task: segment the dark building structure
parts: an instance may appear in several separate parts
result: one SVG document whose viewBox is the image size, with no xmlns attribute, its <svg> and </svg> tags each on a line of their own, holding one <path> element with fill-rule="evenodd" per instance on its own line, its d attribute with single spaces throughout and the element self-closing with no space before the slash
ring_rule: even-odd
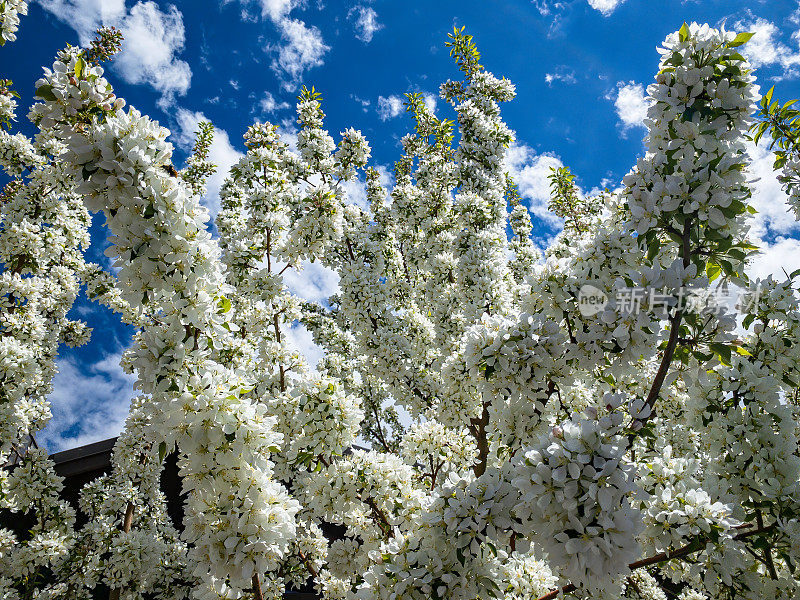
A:
<svg viewBox="0 0 800 600">
<path fill-rule="evenodd" d="M 53 454 L 49 457 L 54 461 L 56 473 L 64 478 L 64 489 L 61 496 L 77 510 L 80 491 L 85 484 L 106 473 L 111 471 L 111 454 L 117 438 L 109 439 Z M 167 499 L 167 511 L 174 524 L 183 523 L 183 498 L 181 494 L 181 484 L 177 466 L 177 455 L 173 454 L 166 457 L 161 479 L 161 489 Z M 79 513 L 78 524 L 82 524 L 81 519 L 86 517 Z"/>
</svg>

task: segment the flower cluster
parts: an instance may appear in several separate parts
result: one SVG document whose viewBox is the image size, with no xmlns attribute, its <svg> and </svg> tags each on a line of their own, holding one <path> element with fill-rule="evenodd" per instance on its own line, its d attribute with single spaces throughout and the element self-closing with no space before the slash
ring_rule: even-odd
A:
<svg viewBox="0 0 800 600">
<path fill-rule="evenodd" d="M 524 554 L 513 553 L 503 565 L 504 577 L 508 583 L 504 591 L 506 600 L 525 600 L 529 598 L 538 598 L 556 587 L 558 581 L 551 571 L 546 562 L 538 559 L 531 553 Z"/>
<path fill-rule="evenodd" d="M 79 274 L 84 268 L 83 252 L 88 245 L 89 214 L 73 188 L 69 166 L 54 159 L 63 149 L 51 128 L 44 126 L 33 140 L 0 128 L 0 165 L 11 180 L 2 193 L 0 245 L 0 261 L 4 267 L 0 276 L 0 507 L 18 523 L 26 524 L 13 533 L 3 529 L 0 574 L 4 592 L 11 597 L 31 592 L 55 598 L 65 587 L 54 574 L 73 547 L 75 510 L 58 498 L 63 484 L 45 453 L 35 447 L 35 434 L 44 427 L 51 415 L 47 397 L 51 390 L 60 343 L 76 346 L 86 342 L 91 332 L 85 323 L 67 317 L 79 290 Z M 25 3 L 7 2 L 1 7 L 3 40 L 12 38 L 16 24 L 15 9 L 24 14 Z M 0 122 L 9 126 L 14 119 L 15 101 L 4 80 L 0 86 Z"/>
<path fill-rule="evenodd" d="M 345 525 L 352 534 L 360 536 L 364 539 L 379 539 L 390 536 L 396 527 L 408 528 L 417 517 L 425 501 L 425 493 L 414 485 L 413 470 L 396 456 L 382 453 L 353 450 L 350 454 L 317 472 L 305 476 L 301 482 L 304 504 L 316 517 L 335 523 Z"/>
<path fill-rule="evenodd" d="M 688 458 L 673 458 L 671 447 L 667 446 L 661 455 L 652 456 L 648 462 L 642 465 L 638 483 L 648 495 L 641 506 L 644 516 L 645 530 L 642 535 L 647 541 L 648 549 L 654 552 L 663 552 L 681 548 L 697 537 L 729 531 L 739 523 L 730 518 L 730 508 L 720 502 L 714 502 L 699 480 L 699 461 Z"/>
<path fill-rule="evenodd" d="M 319 460 L 330 462 L 333 456 L 342 455 L 354 442 L 363 418 L 363 413 L 356 397 L 345 394 L 341 386 L 331 379 L 316 379 L 308 377 L 292 388 L 290 401 L 285 403 L 285 408 L 292 412 L 290 418 L 295 422 L 295 426 L 283 451 L 290 462 L 295 462 L 304 457 L 315 462 Z"/>
<path fill-rule="evenodd" d="M 734 34 L 694 24 L 668 36 L 664 43 L 659 73 L 655 82 L 648 87 L 650 102 L 648 117 L 647 156 L 639 160 L 635 169 L 623 181 L 634 228 L 641 234 L 657 224 L 682 231 L 685 221 L 676 215 L 694 215 L 696 224 L 715 230 L 719 236 L 728 237 L 738 233 L 735 219 L 743 213 L 749 193 L 742 167 L 745 163 L 743 137 L 751 121 L 749 116 L 757 97 L 757 88 L 752 84 L 753 76 L 746 62 L 738 52 Z"/>
<path fill-rule="evenodd" d="M 586 590 L 601 592 L 613 589 L 618 575 L 628 572 L 628 564 L 638 557 L 639 547 L 635 537 L 640 529 L 641 513 L 631 506 L 630 497 L 637 489 L 633 482 L 634 468 L 624 456 L 625 447 L 617 432 L 621 414 L 615 413 L 596 420 L 567 421 L 558 426 L 533 449 L 527 451 L 519 461 L 513 484 L 519 491 L 521 498 L 514 511 L 521 524 L 516 527 L 525 535 L 531 537 L 535 550 L 547 557 L 548 562 L 561 577 Z"/>
<path fill-rule="evenodd" d="M 569 374 L 564 349 L 566 338 L 556 321 L 523 313 L 514 321 L 501 317 L 484 317 L 479 324 L 468 331 L 466 337 L 466 346 L 463 359 L 473 380 L 480 381 L 479 388 L 492 409 L 492 423 L 502 444 L 514 449 L 532 443 L 535 439 L 549 399 L 554 394 L 555 384 Z"/>
<path fill-rule="evenodd" d="M 242 395 L 246 375 L 219 362 L 215 352 L 229 344 L 228 313 L 219 310 L 220 296 L 226 290 L 219 249 L 205 229 L 208 216 L 197 200 L 189 197 L 183 183 L 169 174 L 171 147 L 165 140 L 169 132 L 133 109 L 124 112 L 115 101 L 116 111 L 106 100 L 114 95 L 98 67 L 82 64 L 79 52 L 65 53 L 37 84 L 37 94 L 45 100 L 31 110 L 37 121 L 58 123 L 66 135 L 68 163 L 74 165 L 78 188 L 89 208 L 104 211 L 115 244 L 108 251 L 119 271 L 121 298 L 132 306 L 156 306 L 159 318 L 144 325 L 130 362 L 137 371 L 141 391 L 151 396 L 159 418 L 154 422 L 155 440 L 177 445 L 182 454 L 181 469 L 187 493 L 186 538 L 192 542 L 193 573 L 239 589 L 250 587 L 253 574 L 272 569 L 286 550 L 294 532 L 293 514 L 299 509 L 280 484 L 272 480 L 269 456 L 281 441 L 264 405 L 256 405 Z M 107 112 L 104 121 L 88 120 L 80 129 L 72 125 L 97 106 Z"/>
<path fill-rule="evenodd" d="M 423 480 L 432 488 L 446 480 L 451 472 L 458 473 L 470 470 L 477 457 L 477 449 L 473 439 L 466 429 L 459 431 L 453 430 L 436 421 L 428 421 L 411 425 L 405 433 L 401 442 L 401 453 L 406 462 L 417 467 Z"/>
<path fill-rule="evenodd" d="M 16 41 L 16 31 L 18 30 L 20 19 L 19 15 L 27 15 L 28 5 L 26 0 L 5 0 L 0 7 L 0 46 L 4 45 L 7 41 Z"/>
<path fill-rule="evenodd" d="M 66 502 L 58 498 L 63 486 L 61 479 L 53 472 L 54 464 L 41 449 L 30 449 L 20 463 L 10 474 L 0 470 L 0 509 L 22 514 L 31 513 L 33 524 L 25 537 L 19 537 L 8 529 L 0 528 L 0 581 L 4 582 L 6 591 L 0 583 L 0 588 L 14 598 L 14 594 L 29 589 L 35 589 L 44 594 L 51 592 L 58 587 L 58 581 L 42 582 L 42 576 L 53 572 L 64 558 L 72 545 L 75 510 Z"/>
<path fill-rule="evenodd" d="M 160 489 L 161 457 L 149 438 L 153 408 L 148 398 L 133 399 L 125 430 L 116 442 L 112 458 L 112 473 L 95 480 L 82 489 L 80 502 L 82 511 L 88 516 L 89 522 L 77 532 L 70 551 L 58 568 L 59 576 L 75 590 L 91 590 L 100 584 L 139 595 L 158 593 L 168 597 L 183 597 L 196 581 L 191 575 L 186 559 L 187 547 L 180 539 L 179 533 L 172 525 L 166 513 L 166 499 Z"/>
</svg>

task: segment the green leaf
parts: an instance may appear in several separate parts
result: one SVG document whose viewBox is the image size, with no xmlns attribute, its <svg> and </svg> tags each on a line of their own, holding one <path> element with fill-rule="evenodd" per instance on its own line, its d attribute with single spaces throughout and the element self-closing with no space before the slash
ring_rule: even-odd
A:
<svg viewBox="0 0 800 600">
<path fill-rule="evenodd" d="M 767 106 L 771 103 L 771 102 L 774 91 L 774 85 L 773 85 L 764 96 L 764 100 Z"/>
<path fill-rule="evenodd" d="M 740 46 L 744 44 L 752 38 L 755 32 L 742 32 L 737 35 L 732 41 L 727 43 L 727 47 L 731 48 Z"/>
<path fill-rule="evenodd" d="M 682 244 L 682 236 L 677 233 L 668 230 L 667 234 L 670 239 L 677 244 Z"/>
<path fill-rule="evenodd" d="M 722 268 L 724 272 L 727 276 L 736 276 L 737 274 L 733 267 L 732 263 L 727 260 L 720 260 L 719 263 Z"/>
<path fill-rule="evenodd" d="M 90 170 L 84 165 L 82 168 L 82 177 L 85 181 L 86 180 L 90 179 L 91 175 L 94 171 L 95 170 Z"/>
<path fill-rule="evenodd" d="M 713 282 L 714 280 L 718 278 L 721 272 L 721 267 L 716 263 L 709 261 L 706 266 L 706 272 L 709 282 Z"/>
<path fill-rule="evenodd" d="M 713 343 L 713 342 L 709 344 L 709 348 L 719 357 L 721 362 L 727 366 L 730 366 L 731 362 L 731 349 L 728 345 L 720 343 Z"/>
<path fill-rule="evenodd" d="M 219 301 L 217 305 L 220 313 L 226 313 L 231 310 L 232 304 L 230 300 L 226 296 L 222 296 Z"/>
<path fill-rule="evenodd" d="M 167 447 L 166 442 L 162 441 L 159 446 L 158 453 L 159 451 L 159 462 L 163 462 L 166 455 Z"/>
<path fill-rule="evenodd" d="M 760 140 L 766 131 L 769 124 L 766 120 L 762 122 L 757 124 L 755 130 L 756 131 L 753 140 L 756 145 Z"/>
<path fill-rule="evenodd" d="M 687 23 L 684 22 L 678 32 L 679 36 L 679 40 L 680 42 L 684 42 L 688 40 L 689 34 L 689 29 Z"/>
<path fill-rule="evenodd" d="M 726 237 L 721 240 L 718 244 L 716 250 L 720 253 L 724 253 L 730 250 L 732 246 L 734 240 L 730 237 Z"/>
<path fill-rule="evenodd" d="M 47 84 L 40 86 L 36 89 L 35 96 L 39 97 L 47 101 L 56 101 L 57 99 L 52 90 L 52 86 Z"/>
<path fill-rule="evenodd" d="M 691 353 L 701 363 L 709 361 L 713 356 L 713 354 L 704 353 L 698 350 L 696 350 Z"/>
<path fill-rule="evenodd" d="M 659 251 L 661 246 L 659 236 L 655 235 L 648 245 L 648 250 L 647 257 L 648 261 L 652 261 L 657 255 Z"/>
<path fill-rule="evenodd" d="M 611 386 L 614 387 L 616 386 L 616 382 L 614 377 L 610 374 L 606 375 L 603 375 L 601 378 L 607 383 Z"/>
<path fill-rule="evenodd" d="M 85 68 L 86 64 L 83 58 L 79 57 L 76 61 L 75 66 L 75 75 L 77 79 L 80 79 Z"/>
</svg>

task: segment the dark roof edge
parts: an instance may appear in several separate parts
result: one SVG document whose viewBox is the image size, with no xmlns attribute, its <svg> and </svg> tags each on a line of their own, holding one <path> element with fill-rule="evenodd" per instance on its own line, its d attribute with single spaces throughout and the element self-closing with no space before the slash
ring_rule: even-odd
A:
<svg viewBox="0 0 800 600">
<path fill-rule="evenodd" d="M 52 454 L 50 458 L 58 465 L 75 461 L 85 460 L 90 457 L 105 454 L 109 454 L 116 442 L 117 437 L 108 439 Z"/>
</svg>

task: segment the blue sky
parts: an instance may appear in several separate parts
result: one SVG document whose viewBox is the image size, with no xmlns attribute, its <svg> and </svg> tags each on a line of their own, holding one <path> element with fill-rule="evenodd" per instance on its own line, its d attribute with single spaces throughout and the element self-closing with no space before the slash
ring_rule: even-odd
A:
<svg viewBox="0 0 800 600">
<path fill-rule="evenodd" d="M 217 129 L 211 159 L 224 168 L 234 163 L 244 149 L 241 136 L 254 120 L 278 123 L 289 140 L 295 131 L 294 100 L 302 83 L 323 93 L 327 127 L 334 134 L 351 126 L 363 130 L 373 147 L 373 165 L 389 168 L 400 153 L 399 140 L 412 124 L 400 106 L 403 92 L 421 91 L 440 116 L 452 117 L 449 107 L 437 98 L 438 84 L 458 75 L 443 44 L 455 24 L 475 35 L 486 68 L 515 82 L 518 98 L 504 107 L 505 119 L 518 135 L 507 162 L 535 219 L 537 242 L 542 246 L 560 227 L 547 209 L 547 175 L 551 166 L 569 164 L 583 190 L 616 186 L 643 151 L 644 90 L 656 72 L 659 42 L 684 21 L 704 22 L 757 33 L 744 49 L 754 65 L 763 92 L 774 83 L 779 98 L 800 98 L 800 7 L 796 0 L 531 0 L 508 1 L 254 0 L 150 2 L 127 0 L 37 0 L 23 19 L 17 40 L 0 49 L 1 76 L 12 79 L 24 102 L 30 102 L 34 81 L 64 43 L 86 43 L 99 24 L 117 25 L 126 37 L 125 48 L 109 69 L 109 77 L 122 97 L 172 130 L 178 164 L 185 158 L 198 119 L 210 119 Z M 80 349 L 62 349 L 52 400 L 54 417 L 39 439 L 54 451 L 116 435 L 124 420 L 134 381 L 118 368 L 119 355 L 130 341 L 130 332 L 112 314 L 80 298 L 73 311 L 96 329 L 91 344 Z M 764 251 L 753 268 L 757 275 L 800 267 L 800 229 L 785 210 L 783 194 L 771 171 L 771 155 L 763 148 L 750 147 L 757 216 L 752 233 Z M 294 290 L 311 299 L 323 299 L 336 289 L 336 275 L 313 265 L 289 281 Z M 100 217 L 95 217 L 90 259 L 103 263 L 104 235 Z M 320 355 L 302 328 L 293 329 L 293 341 L 313 359 Z M 205 202 L 214 213 L 223 173 L 213 177 Z M 362 185 L 348 190 L 355 199 L 364 194 Z M 32 133 L 24 117 L 18 124 L 22 131 Z"/>
</svg>

